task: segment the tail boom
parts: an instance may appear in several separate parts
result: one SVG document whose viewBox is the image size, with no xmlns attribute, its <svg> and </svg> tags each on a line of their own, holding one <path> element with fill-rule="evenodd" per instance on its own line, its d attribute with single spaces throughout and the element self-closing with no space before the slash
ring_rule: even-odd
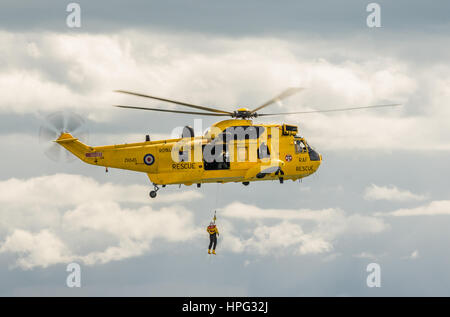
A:
<svg viewBox="0 0 450 317">
<path fill-rule="evenodd" d="M 86 145 L 68 133 L 63 133 L 55 142 L 59 144 L 78 158 L 86 163 L 94 165 L 101 166 L 145 172 L 150 173 L 155 171 L 157 163 L 153 164 L 145 163 L 143 159 L 146 155 L 151 155 L 156 158 L 156 152 L 154 146 L 149 146 L 149 144 L 138 143 L 134 144 L 93 147 Z"/>
</svg>

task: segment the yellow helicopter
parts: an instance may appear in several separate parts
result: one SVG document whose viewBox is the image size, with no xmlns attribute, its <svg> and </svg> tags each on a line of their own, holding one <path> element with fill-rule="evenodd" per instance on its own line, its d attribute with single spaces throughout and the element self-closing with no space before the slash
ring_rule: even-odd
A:
<svg viewBox="0 0 450 317">
<path fill-rule="evenodd" d="M 352 110 L 369 108 L 397 106 L 397 104 L 381 105 L 323 110 L 304 111 L 284 113 L 258 113 L 262 109 L 300 91 L 304 88 L 292 87 L 252 110 L 241 108 L 233 112 L 122 90 L 115 92 L 167 102 L 203 111 L 188 111 L 116 105 L 121 108 L 145 110 L 204 116 L 231 117 L 230 119 L 214 123 L 204 135 L 195 136 L 192 128 L 187 126 L 183 128 L 182 135 L 178 138 L 153 141 L 147 134 L 145 142 L 92 147 L 83 143 L 67 131 L 62 131 L 55 142 L 86 163 L 105 167 L 123 169 L 146 173 L 155 188 L 150 193 L 150 197 L 155 198 L 160 187 L 176 184 L 190 185 L 195 184 L 200 187 L 202 183 L 216 183 L 239 182 L 247 186 L 250 182 L 257 181 L 276 180 L 282 183 L 286 180 L 299 180 L 316 172 L 322 161 L 322 155 L 315 151 L 303 137 L 299 135 L 298 126 L 287 124 L 254 124 L 252 118 L 269 116 Z"/>
</svg>

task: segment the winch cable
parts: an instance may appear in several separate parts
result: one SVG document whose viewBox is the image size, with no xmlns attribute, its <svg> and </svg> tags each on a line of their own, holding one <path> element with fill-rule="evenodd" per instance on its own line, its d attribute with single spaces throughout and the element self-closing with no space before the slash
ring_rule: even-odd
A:
<svg viewBox="0 0 450 317">
<path fill-rule="evenodd" d="M 214 211 L 214 215 L 213 219 L 214 225 L 216 220 L 217 219 L 216 217 L 216 213 L 219 201 L 219 188 L 220 184 L 218 183 L 217 182 L 216 193 L 216 198 Z"/>
</svg>

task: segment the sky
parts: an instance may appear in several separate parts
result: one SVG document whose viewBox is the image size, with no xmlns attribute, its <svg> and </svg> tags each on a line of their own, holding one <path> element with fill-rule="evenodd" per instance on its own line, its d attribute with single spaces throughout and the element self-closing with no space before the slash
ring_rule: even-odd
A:
<svg viewBox="0 0 450 317">
<path fill-rule="evenodd" d="M 409 296 L 449 296 L 450 182 L 450 130 L 449 1 L 378 1 L 382 27 L 367 27 L 367 1 L 226 1 L 128 1 L 77 1 L 81 9 L 81 28 L 68 28 L 66 6 L 71 2 L 53 1 L 26 2 L 5 0 L 0 5 L 0 145 L 2 149 L 0 175 L 0 296 Z M 169 186 L 159 191 L 156 200 L 147 196 L 152 187 L 146 174 L 91 166 L 76 160 L 51 161 L 44 152 L 47 145 L 39 141 L 39 130 L 46 122 L 46 117 L 57 111 L 70 111 L 84 118 L 90 146 L 139 142 L 149 133 L 153 140 L 176 136 L 177 126 L 194 125 L 196 117 L 112 108 L 114 104 L 180 109 L 171 105 L 113 93 L 117 88 L 230 110 L 256 107 L 292 85 L 306 90 L 266 110 L 274 113 L 393 103 L 401 103 L 399 108 L 275 117 L 254 122 L 297 124 L 301 133 L 324 157 L 318 172 L 300 182 L 256 182 L 244 187 L 241 183 L 207 184 L 201 187 Z M 220 234 L 216 257 L 207 255 L 208 237 L 205 229 L 216 209 Z M 81 287 L 67 288 L 67 265 L 74 262 L 81 266 Z M 367 287 L 368 264 L 379 263 L 382 287 Z M 201 132 L 216 120 L 202 117 Z"/>
</svg>

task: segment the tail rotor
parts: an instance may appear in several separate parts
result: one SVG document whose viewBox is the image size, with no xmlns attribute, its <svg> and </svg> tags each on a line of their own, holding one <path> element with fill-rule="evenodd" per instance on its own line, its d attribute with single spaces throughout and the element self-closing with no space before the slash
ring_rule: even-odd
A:
<svg viewBox="0 0 450 317">
<path fill-rule="evenodd" d="M 59 111 L 50 114 L 44 119 L 39 131 L 39 142 L 43 149 L 44 154 L 53 161 L 58 162 L 63 161 L 68 162 L 72 161 L 76 158 L 58 144 L 54 142 L 62 133 L 70 133 L 76 136 L 81 142 L 88 142 L 89 133 L 85 119 L 79 115 L 69 111 Z"/>
</svg>

